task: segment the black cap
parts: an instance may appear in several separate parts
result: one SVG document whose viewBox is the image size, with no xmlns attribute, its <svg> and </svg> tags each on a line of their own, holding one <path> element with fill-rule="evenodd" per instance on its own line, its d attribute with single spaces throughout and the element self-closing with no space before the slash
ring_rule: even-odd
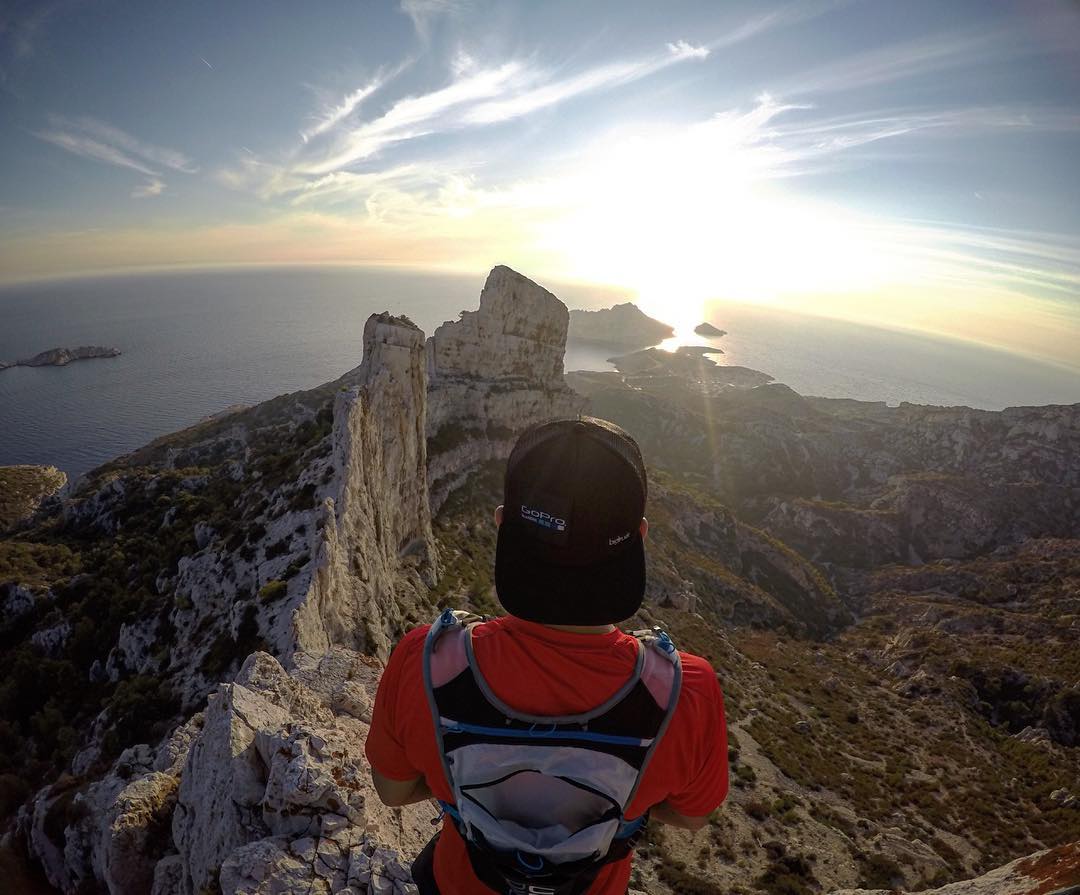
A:
<svg viewBox="0 0 1080 895">
<path fill-rule="evenodd" d="M 498 535 L 494 576 L 499 600 L 510 614 L 527 620 L 551 624 L 598 625 L 615 623 L 631 617 L 641 605 L 645 587 L 644 545 L 640 531 L 647 495 L 646 473 L 639 448 L 630 435 L 611 422 L 590 417 L 551 421 L 531 428 L 521 435 L 508 460 L 505 482 L 503 519 Z"/>
</svg>

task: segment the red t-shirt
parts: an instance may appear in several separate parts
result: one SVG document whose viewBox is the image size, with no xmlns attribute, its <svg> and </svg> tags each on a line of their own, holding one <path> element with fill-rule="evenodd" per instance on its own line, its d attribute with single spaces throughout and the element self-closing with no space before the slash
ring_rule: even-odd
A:
<svg viewBox="0 0 1080 895">
<path fill-rule="evenodd" d="M 503 617 L 482 624 L 472 631 L 476 662 L 498 699 L 525 714 L 558 716 L 582 713 L 605 702 L 626 682 L 633 670 L 638 647 L 634 638 L 617 630 L 607 634 L 581 634 L 561 631 L 511 617 Z M 702 817 L 720 805 L 728 791 L 727 739 L 721 691 L 712 667 L 703 659 L 682 652 L 682 686 L 674 716 L 654 752 L 626 816 L 634 818 L 665 799 L 673 809 L 687 816 Z M 379 686 L 365 754 L 373 767 L 395 781 L 423 776 L 437 799 L 453 801 L 438 751 L 422 674 L 423 647 L 429 625 L 409 631 L 393 652 Z M 473 873 L 464 842 L 447 817 L 435 853 L 435 873 L 442 895 L 492 895 Z M 605 867 L 588 891 L 588 895 L 622 895 L 628 887 L 631 856 Z"/>
</svg>

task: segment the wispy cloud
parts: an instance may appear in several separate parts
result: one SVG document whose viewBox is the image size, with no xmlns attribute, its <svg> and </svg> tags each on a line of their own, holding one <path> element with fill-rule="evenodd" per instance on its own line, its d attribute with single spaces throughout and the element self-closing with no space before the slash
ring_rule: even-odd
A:
<svg viewBox="0 0 1080 895">
<path fill-rule="evenodd" d="M 312 181 L 337 172 L 357 172 L 357 167 L 385 163 L 390 149 L 435 136 L 484 127 L 522 118 L 587 95 L 621 87 L 657 74 L 673 66 L 698 63 L 708 59 L 714 50 L 750 40 L 766 32 L 825 14 L 851 0 L 812 0 L 788 5 L 740 23 L 702 44 L 680 39 L 662 46 L 657 52 L 636 57 L 607 60 L 575 71 L 556 64 L 540 66 L 535 58 L 521 57 L 498 63 L 479 60 L 475 54 L 459 46 L 449 60 L 450 82 L 435 89 L 398 98 L 378 116 L 362 118 L 366 102 L 398 73 L 379 74 L 334 101 L 323 103 L 311 124 L 300 131 L 301 144 L 274 159 L 250 154 L 217 174 L 217 180 L 234 188 L 251 189 L 263 197 L 305 194 Z M 426 39 L 435 18 L 461 14 L 468 4 L 460 0 L 401 0 L 400 10 L 411 18 L 418 33 Z"/>
<path fill-rule="evenodd" d="M 466 111 L 460 120 L 465 124 L 480 125 L 497 123 L 521 117 L 583 95 L 628 84 L 657 73 L 670 66 L 687 60 L 704 59 L 709 55 L 705 48 L 695 48 L 687 46 L 687 50 L 596 66 L 569 77 L 544 83 L 532 89 L 519 91 L 507 97 L 487 100 Z M 542 81 L 544 77 L 542 73 L 531 73 L 532 80 Z"/>
<path fill-rule="evenodd" d="M 361 104 L 386 82 L 379 77 L 350 93 L 320 116 L 318 124 L 302 133 L 303 145 L 295 154 L 289 167 L 294 175 L 319 177 L 373 158 L 392 146 L 432 135 L 493 124 L 519 118 L 587 94 L 628 84 L 656 73 L 672 65 L 705 58 L 708 54 L 689 46 L 644 57 L 598 65 L 564 77 L 555 77 L 552 72 L 516 59 L 494 67 L 480 67 L 473 58 L 459 53 L 455 58 L 451 83 L 429 92 L 402 97 L 378 117 L 358 122 L 354 120 Z M 316 148 L 313 138 L 321 138 Z"/>
<path fill-rule="evenodd" d="M 1024 43 L 1004 30 L 983 27 L 966 31 L 932 35 L 895 43 L 840 58 L 804 72 L 780 89 L 786 95 L 819 95 L 832 92 L 866 88 L 974 65 L 983 62 L 991 52 L 999 59 L 1003 54 L 1014 55 L 1024 51 Z"/>
<path fill-rule="evenodd" d="M 132 198 L 149 198 L 158 196 L 162 194 L 166 187 L 165 182 L 157 178 L 153 178 L 143 184 L 136 186 L 131 193 Z"/>
<path fill-rule="evenodd" d="M 454 80 L 450 85 L 432 92 L 401 99 L 380 117 L 360 124 L 345 132 L 327 154 L 298 164 L 297 170 L 305 174 L 322 175 L 370 157 L 391 145 L 418 138 L 459 125 L 461 117 L 454 117 L 462 108 L 502 94 L 534 76 L 519 63 L 509 62 L 496 68 L 482 70 Z"/>
<path fill-rule="evenodd" d="M 50 129 L 34 132 L 35 136 L 77 155 L 107 164 L 130 169 L 149 176 L 158 176 L 161 167 L 189 174 L 195 173 L 199 170 L 186 155 L 176 150 L 145 142 L 115 127 L 91 118 L 70 119 L 52 116 Z"/>
<path fill-rule="evenodd" d="M 381 88 L 386 81 L 381 77 L 377 76 L 368 83 L 347 94 L 337 103 L 324 111 L 313 126 L 302 131 L 301 138 L 305 144 L 313 138 L 329 131 L 348 119 L 361 105 L 368 98 Z"/>
<path fill-rule="evenodd" d="M 410 18 L 418 36 L 425 42 L 429 41 L 433 21 L 442 16 L 453 15 L 461 12 L 469 5 L 465 0 L 400 0 L 400 10 Z"/>
<path fill-rule="evenodd" d="M 710 49 L 705 46 L 696 46 L 691 44 L 684 40 L 680 40 L 675 42 L 670 42 L 666 45 L 670 53 L 677 58 L 693 58 L 704 59 L 708 57 L 710 53 Z"/>
</svg>

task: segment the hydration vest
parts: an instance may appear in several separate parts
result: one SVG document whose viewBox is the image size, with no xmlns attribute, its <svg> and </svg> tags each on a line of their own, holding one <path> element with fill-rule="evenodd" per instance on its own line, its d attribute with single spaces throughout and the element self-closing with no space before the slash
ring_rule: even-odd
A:
<svg viewBox="0 0 1080 895">
<path fill-rule="evenodd" d="M 465 841 L 474 872 L 485 885 L 505 895 L 581 895 L 606 864 L 625 858 L 644 830 L 648 814 L 632 819 L 625 816 L 650 759 L 675 710 L 682 680 L 679 655 L 667 634 L 658 630 L 639 632 L 636 665 L 627 682 L 607 702 L 582 714 L 558 717 L 535 716 L 516 711 L 499 700 L 481 674 L 472 651 L 472 624 L 464 624 L 462 614 L 446 609 L 427 634 L 423 660 L 424 680 L 446 778 L 453 794 L 453 803 L 440 803 Z"/>
</svg>

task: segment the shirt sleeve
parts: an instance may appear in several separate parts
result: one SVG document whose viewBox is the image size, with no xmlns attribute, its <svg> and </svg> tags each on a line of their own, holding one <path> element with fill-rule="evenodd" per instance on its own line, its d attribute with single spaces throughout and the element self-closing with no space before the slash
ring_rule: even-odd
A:
<svg viewBox="0 0 1080 895">
<path fill-rule="evenodd" d="M 692 713 L 693 746 L 687 750 L 689 771 L 686 785 L 678 792 L 669 794 L 666 801 L 674 810 L 688 817 L 701 817 L 710 813 L 722 803 L 728 794 L 728 757 L 726 724 L 722 693 L 714 671 L 708 663 L 698 657 L 688 657 L 684 656 L 684 674 L 686 682 L 693 684 L 692 700 L 688 702 Z"/>
<path fill-rule="evenodd" d="M 423 772 L 413 766 L 406 754 L 406 733 L 403 727 L 402 696 L 409 691 L 406 682 L 410 673 L 418 671 L 417 660 L 422 661 L 422 652 L 427 626 L 410 631 L 394 650 L 380 680 L 376 696 L 371 725 L 365 747 L 365 754 L 372 767 L 384 776 L 397 781 L 410 780 L 420 776 Z"/>
</svg>

